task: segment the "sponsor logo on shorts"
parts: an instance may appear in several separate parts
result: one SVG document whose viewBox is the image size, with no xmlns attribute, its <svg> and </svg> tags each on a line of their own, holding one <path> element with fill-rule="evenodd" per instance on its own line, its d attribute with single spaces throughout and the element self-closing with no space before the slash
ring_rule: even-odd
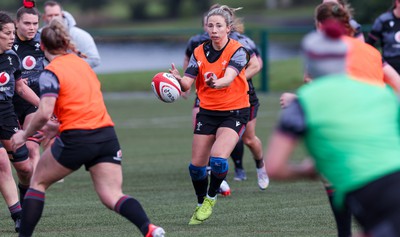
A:
<svg viewBox="0 0 400 237">
<path fill-rule="evenodd" d="M 122 152 L 123 151 L 119 150 L 116 155 L 116 156 L 113 157 L 114 160 L 118 161 L 122 161 Z"/>
</svg>

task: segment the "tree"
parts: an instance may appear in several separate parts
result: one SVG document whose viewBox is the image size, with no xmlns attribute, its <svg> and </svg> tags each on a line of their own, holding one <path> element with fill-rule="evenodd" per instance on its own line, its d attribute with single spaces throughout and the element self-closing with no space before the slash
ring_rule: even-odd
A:
<svg viewBox="0 0 400 237">
<path fill-rule="evenodd" d="M 352 1 L 351 2 L 352 6 L 355 10 L 354 15 L 355 19 L 362 24 L 373 24 L 374 20 L 381 14 L 384 12 L 389 10 L 391 6 L 392 1 L 372 0 L 354 0 Z"/>
<path fill-rule="evenodd" d="M 87 0 L 83 1 L 77 1 L 76 3 L 83 11 L 90 10 L 95 10 L 100 9 L 110 3 L 110 1 L 108 0 Z"/>
</svg>

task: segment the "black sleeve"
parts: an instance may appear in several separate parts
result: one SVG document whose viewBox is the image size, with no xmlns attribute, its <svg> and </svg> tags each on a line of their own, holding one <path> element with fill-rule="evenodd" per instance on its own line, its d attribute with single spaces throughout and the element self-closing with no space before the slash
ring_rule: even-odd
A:
<svg viewBox="0 0 400 237">
<path fill-rule="evenodd" d="M 303 136 L 306 131 L 306 125 L 304 113 L 302 108 L 298 100 L 296 99 L 290 103 L 288 107 L 282 109 L 281 114 L 279 120 L 277 129 L 281 132 L 292 136 L 297 137 Z"/>
</svg>

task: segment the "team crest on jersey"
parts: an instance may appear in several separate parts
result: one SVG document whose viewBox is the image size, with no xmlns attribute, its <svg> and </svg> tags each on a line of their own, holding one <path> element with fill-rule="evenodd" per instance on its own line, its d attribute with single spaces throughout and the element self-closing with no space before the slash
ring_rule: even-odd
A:
<svg viewBox="0 0 400 237">
<path fill-rule="evenodd" d="M 0 86 L 3 86 L 7 84 L 10 80 L 10 75 L 6 72 L 1 72 L 0 75 Z"/>
<path fill-rule="evenodd" d="M 40 49 L 40 43 L 36 43 L 35 46 L 36 47 L 35 51 L 39 51 Z"/>
<path fill-rule="evenodd" d="M 25 70 L 29 70 L 33 69 L 36 65 L 36 59 L 32 56 L 26 56 L 22 61 L 22 65 Z"/>
<path fill-rule="evenodd" d="M 12 47 L 14 47 L 15 51 L 18 51 L 19 45 L 16 44 Z"/>
<path fill-rule="evenodd" d="M 394 21 L 390 21 L 389 24 L 391 28 L 394 26 Z"/>
<path fill-rule="evenodd" d="M 394 37 L 396 42 L 399 43 L 400 43 L 400 31 L 399 31 L 397 32 L 396 32 Z"/>
<path fill-rule="evenodd" d="M 9 55 L 7 58 L 9 61 L 9 65 L 13 65 L 12 60 L 12 59 Z"/>
<path fill-rule="evenodd" d="M 198 67 L 200 67 L 202 63 L 201 61 L 197 61 Z"/>
<path fill-rule="evenodd" d="M 228 62 L 225 60 L 222 62 L 222 70 L 226 70 L 226 66 Z"/>
</svg>

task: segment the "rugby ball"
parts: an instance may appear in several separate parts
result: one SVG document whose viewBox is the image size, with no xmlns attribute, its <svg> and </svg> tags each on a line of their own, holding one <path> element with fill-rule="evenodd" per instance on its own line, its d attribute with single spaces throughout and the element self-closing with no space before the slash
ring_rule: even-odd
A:
<svg viewBox="0 0 400 237">
<path fill-rule="evenodd" d="M 181 95 L 181 88 L 179 83 L 175 77 L 170 73 L 161 72 L 156 74 L 153 78 L 151 83 L 152 89 L 157 98 L 164 102 L 169 103 L 175 102 Z"/>
</svg>

